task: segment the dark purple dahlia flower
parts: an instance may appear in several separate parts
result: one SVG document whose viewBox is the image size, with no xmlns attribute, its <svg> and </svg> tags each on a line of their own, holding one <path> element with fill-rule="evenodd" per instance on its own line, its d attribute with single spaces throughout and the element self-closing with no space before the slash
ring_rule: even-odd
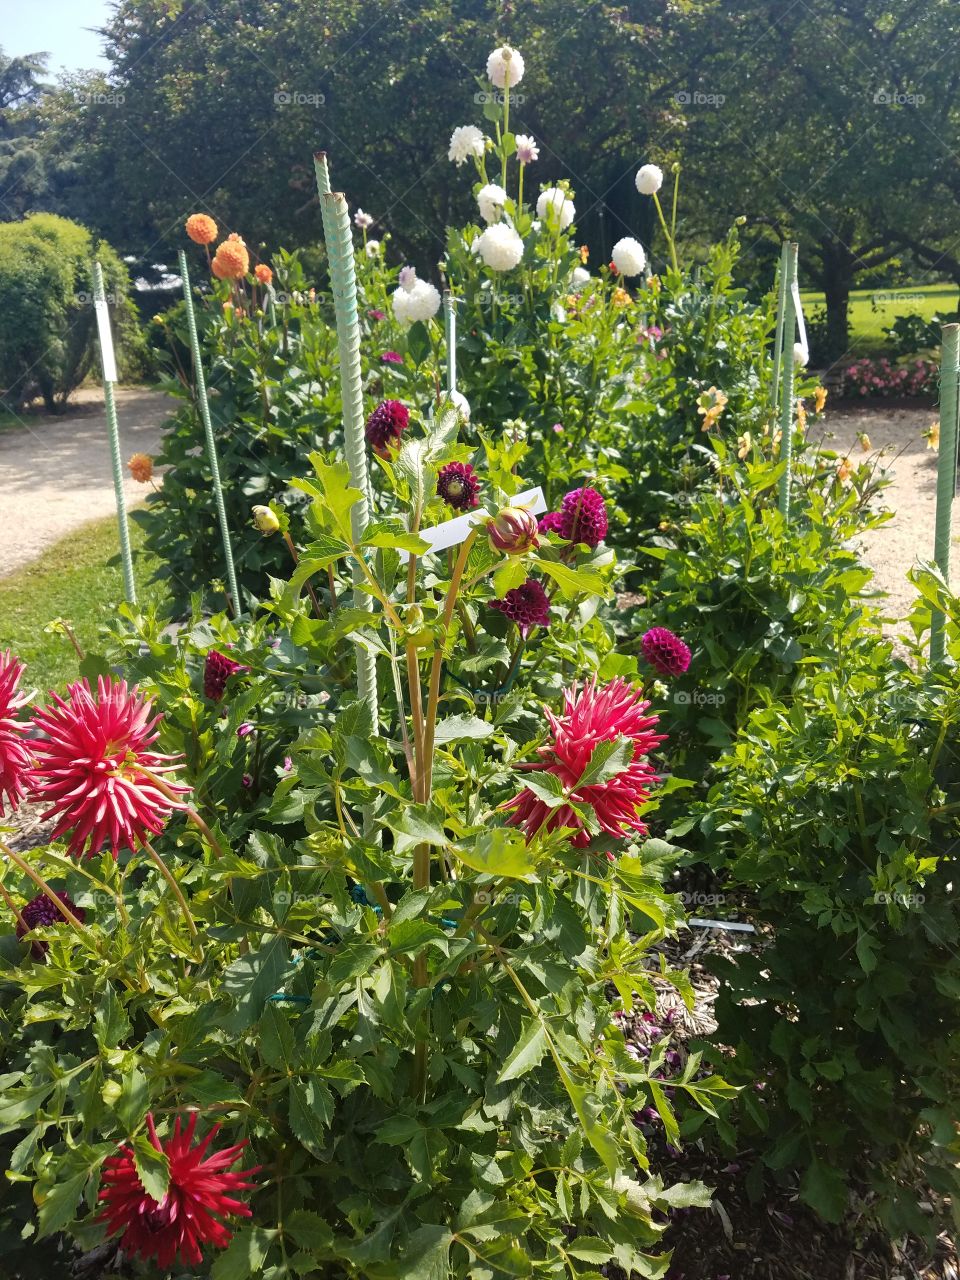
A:
<svg viewBox="0 0 960 1280">
<path fill-rule="evenodd" d="M 654 627 L 645 633 L 641 640 L 641 648 L 646 661 L 660 673 L 667 676 L 678 676 L 686 672 L 689 667 L 691 659 L 691 652 L 687 645 L 676 635 L 668 629 L 661 627 Z"/>
<path fill-rule="evenodd" d="M 508 591 L 503 598 L 490 601 L 491 607 L 500 611 L 518 627 L 525 640 L 533 626 L 550 626 L 550 602 L 540 581 L 530 578 L 518 587 Z"/>
<path fill-rule="evenodd" d="M 437 493 L 448 505 L 456 510 L 465 511 L 475 508 L 478 504 L 480 481 L 470 464 L 452 462 L 440 468 L 438 474 Z"/>
<path fill-rule="evenodd" d="M 397 446 L 403 431 L 407 428 L 409 421 L 409 410 L 402 402 L 395 400 L 385 400 L 378 405 L 369 416 L 366 426 L 366 438 L 375 453 L 382 458 L 389 458 L 391 449 Z"/>
</svg>

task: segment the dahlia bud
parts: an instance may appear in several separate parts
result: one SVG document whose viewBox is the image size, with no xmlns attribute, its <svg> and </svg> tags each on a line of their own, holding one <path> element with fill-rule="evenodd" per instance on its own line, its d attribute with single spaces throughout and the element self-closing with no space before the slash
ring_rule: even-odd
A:
<svg viewBox="0 0 960 1280">
<path fill-rule="evenodd" d="M 262 505 L 255 505 L 252 510 L 253 521 L 257 529 L 264 535 L 270 535 L 280 530 L 280 521 L 270 507 Z"/>
<path fill-rule="evenodd" d="M 537 518 L 528 509 L 509 506 L 504 508 L 493 518 L 487 522 L 486 527 L 491 545 L 495 551 L 508 555 L 523 555 L 539 545 Z"/>
</svg>

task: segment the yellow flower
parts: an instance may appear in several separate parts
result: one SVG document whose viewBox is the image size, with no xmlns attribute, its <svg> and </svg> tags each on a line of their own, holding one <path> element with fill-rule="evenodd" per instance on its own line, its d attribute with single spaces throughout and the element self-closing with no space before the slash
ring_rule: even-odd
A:
<svg viewBox="0 0 960 1280">
<path fill-rule="evenodd" d="M 587 245 L 583 245 L 578 248 L 582 264 L 586 264 L 589 258 L 589 248 Z"/>
<path fill-rule="evenodd" d="M 629 293 L 620 286 L 614 292 L 612 296 L 612 304 L 618 307 L 624 307 L 630 305 L 632 299 Z"/>
<path fill-rule="evenodd" d="M 662 531 L 666 531 L 671 526 L 668 520 L 664 519 L 659 522 L 658 528 Z"/>
<path fill-rule="evenodd" d="M 807 414 L 804 402 L 802 399 L 797 402 L 797 427 L 800 432 L 805 432 L 807 424 Z"/>
<path fill-rule="evenodd" d="M 839 481 L 844 485 L 848 485 L 851 481 L 852 477 L 854 473 L 854 469 L 850 461 L 849 457 L 843 457 L 838 464 L 836 473 Z"/>
<path fill-rule="evenodd" d="M 748 431 L 738 437 L 738 458 L 744 461 L 752 449 L 753 443 L 751 433 Z"/>
<path fill-rule="evenodd" d="M 927 441 L 927 447 L 929 450 L 938 451 L 940 442 L 940 427 L 939 422 L 934 422 L 925 434 Z"/>
<path fill-rule="evenodd" d="M 252 510 L 254 526 L 263 534 L 267 536 L 280 530 L 280 521 L 270 507 L 263 505 L 255 505 Z"/>
<path fill-rule="evenodd" d="M 775 432 L 772 438 L 772 445 L 774 448 L 778 448 L 782 439 L 782 430 L 778 428 Z"/>
<path fill-rule="evenodd" d="M 873 446 L 869 435 L 865 432 L 857 432 L 857 438 L 863 452 L 869 452 Z"/>
<path fill-rule="evenodd" d="M 818 386 L 814 392 L 814 410 L 816 414 L 822 413 L 827 399 L 828 391 L 822 386 Z"/>
<path fill-rule="evenodd" d="M 699 395 L 697 402 L 699 414 L 703 416 L 702 430 L 706 431 L 711 429 L 716 424 L 728 402 L 728 396 L 714 386 Z"/>
</svg>

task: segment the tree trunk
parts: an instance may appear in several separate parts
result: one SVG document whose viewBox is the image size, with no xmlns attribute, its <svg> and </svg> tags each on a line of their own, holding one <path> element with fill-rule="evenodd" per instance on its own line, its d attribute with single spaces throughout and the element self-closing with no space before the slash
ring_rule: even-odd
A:
<svg viewBox="0 0 960 1280">
<path fill-rule="evenodd" d="M 823 267 L 823 284 L 826 306 L 826 349 L 822 354 L 831 365 L 848 353 L 850 343 L 849 320 L 849 300 L 851 288 L 854 282 L 856 257 L 843 243 L 832 238 L 824 238 L 820 244 Z"/>
</svg>

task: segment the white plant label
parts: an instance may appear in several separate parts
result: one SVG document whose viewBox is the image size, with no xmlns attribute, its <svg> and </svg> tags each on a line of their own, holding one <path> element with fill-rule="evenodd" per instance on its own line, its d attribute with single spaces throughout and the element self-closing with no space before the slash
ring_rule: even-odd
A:
<svg viewBox="0 0 960 1280">
<path fill-rule="evenodd" d="M 809 348 L 798 281 L 794 279 L 791 290 L 798 329 L 798 335 L 802 356 L 802 363 L 805 367 L 809 361 Z"/>
<path fill-rule="evenodd" d="M 118 376 L 110 323 L 108 303 L 104 300 L 95 300 L 95 309 L 99 335 L 103 376 L 105 382 L 118 383 Z"/>
<path fill-rule="evenodd" d="M 444 550 L 463 542 L 477 524 L 491 518 L 491 514 L 484 508 L 478 508 L 428 529 L 421 530 L 418 535 L 424 541 L 430 544 L 428 554 Z M 539 486 L 517 495 L 510 499 L 510 505 L 527 509 L 537 516 L 547 510 L 542 490 Z M 405 563 L 409 557 L 405 551 L 400 551 L 401 562 Z"/>
</svg>

